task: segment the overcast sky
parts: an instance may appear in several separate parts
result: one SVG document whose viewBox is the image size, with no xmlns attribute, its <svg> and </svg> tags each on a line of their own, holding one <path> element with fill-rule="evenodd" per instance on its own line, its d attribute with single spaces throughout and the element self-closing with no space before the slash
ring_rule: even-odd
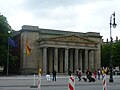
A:
<svg viewBox="0 0 120 90">
<path fill-rule="evenodd" d="M 19 30 L 20 30 L 22 25 L 28 25 L 39 26 L 39 28 L 54 29 L 62 30 L 66 31 L 85 32 L 100 32 L 100 35 L 104 37 L 103 38 L 106 42 L 106 38 L 110 39 L 110 24 L 109 26 L 110 21 L 110 17 L 114 12 L 115 10 L 116 17 L 115 15 L 116 19 L 117 26 L 114 30 L 112 27 L 112 33 L 113 39 L 115 39 L 117 35 L 120 40 L 120 0 L 0 0 L 0 13 L 7 17 L 8 22 L 14 30 L 18 31 Z"/>
</svg>

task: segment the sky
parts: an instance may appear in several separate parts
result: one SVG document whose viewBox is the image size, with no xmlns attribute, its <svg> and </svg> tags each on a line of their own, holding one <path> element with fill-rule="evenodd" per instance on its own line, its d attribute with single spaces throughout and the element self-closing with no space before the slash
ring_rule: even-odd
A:
<svg viewBox="0 0 120 90">
<path fill-rule="evenodd" d="M 117 27 L 114 29 L 112 26 L 112 35 L 113 39 L 116 39 L 116 35 L 120 40 L 120 16 L 120 0 L 1 0 L 0 3 L 0 13 L 6 17 L 9 24 L 12 28 L 13 29 L 16 31 L 20 30 L 23 25 L 26 25 L 39 26 L 39 28 L 51 29 L 67 31 L 80 32 L 86 33 L 87 32 L 96 32 L 100 33 L 105 42 L 108 37 L 108 41 L 110 38 L 110 17 L 114 15 L 112 15 L 115 11 L 115 16 Z"/>
</svg>

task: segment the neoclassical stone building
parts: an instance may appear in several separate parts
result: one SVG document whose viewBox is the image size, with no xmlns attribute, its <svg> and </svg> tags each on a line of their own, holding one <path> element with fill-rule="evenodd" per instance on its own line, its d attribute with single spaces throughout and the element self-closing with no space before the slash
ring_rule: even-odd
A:
<svg viewBox="0 0 120 90">
<path fill-rule="evenodd" d="M 84 73 L 85 69 L 89 69 L 93 70 L 98 69 L 101 67 L 101 50 L 100 46 L 102 41 L 102 36 L 101 38 L 100 33 L 94 32 L 80 33 L 82 32 L 74 32 L 58 30 L 46 29 L 42 29 L 36 26 L 32 26 L 24 25 L 20 31 L 19 30 L 17 35 L 18 35 L 20 46 L 19 45 L 20 51 L 19 55 L 20 61 L 20 72 L 23 73 L 37 73 L 39 68 L 41 68 L 43 72 L 44 73 L 45 73 L 49 70 L 51 72 L 52 72 L 54 68 L 58 73 L 67 73 L 70 68 L 72 71 L 73 72 L 79 68 L 81 68 Z M 26 39 L 28 39 L 29 45 L 31 49 L 31 52 L 29 56 L 27 56 L 26 51 Z"/>
</svg>

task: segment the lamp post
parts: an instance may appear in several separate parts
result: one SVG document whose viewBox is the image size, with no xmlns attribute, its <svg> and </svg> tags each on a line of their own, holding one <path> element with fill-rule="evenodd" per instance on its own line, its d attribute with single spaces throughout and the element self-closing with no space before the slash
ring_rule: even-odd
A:
<svg viewBox="0 0 120 90">
<path fill-rule="evenodd" d="M 113 82 L 113 78 L 112 65 L 112 42 L 113 44 L 112 35 L 112 30 L 111 29 L 113 25 L 114 30 L 116 28 L 117 24 L 115 22 L 115 11 L 110 17 L 110 75 L 109 82 Z M 113 23 L 112 20 L 112 16 L 113 18 Z"/>
</svg>

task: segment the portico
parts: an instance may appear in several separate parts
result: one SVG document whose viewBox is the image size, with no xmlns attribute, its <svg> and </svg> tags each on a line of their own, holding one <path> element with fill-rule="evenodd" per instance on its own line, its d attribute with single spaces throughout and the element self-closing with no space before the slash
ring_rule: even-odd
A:
<svg viewBox="0 0 120 90">
<path fill-rule="evenodd" d="M 41 53 L 43 53 L 42 58 L 41 58 L 43 63 L 43 67 L 42 65 L 43 71 L 44 73 L 48 71 L 48 69 L 51 73 L 52 72 L 54 68 L 58 73 L 68 73 L 68 70 L 71 69 L 73 73 L 74 72 L 79 68 L 83 71 L 85 71 L 85 69 L 96 69 L 96 67 L 95 63 L 97 59 L 97 57 L 95 57 L 95 54 L 98 49 L 97 48 L 97 43 L 91 40 L 81 37 L 74 35 L 66 35 L 68 36 L 57 37 L 44 39 L 40 39 L 38 40 L 39 44 L 39 49 L 41 49 Z"/>
</svg>

